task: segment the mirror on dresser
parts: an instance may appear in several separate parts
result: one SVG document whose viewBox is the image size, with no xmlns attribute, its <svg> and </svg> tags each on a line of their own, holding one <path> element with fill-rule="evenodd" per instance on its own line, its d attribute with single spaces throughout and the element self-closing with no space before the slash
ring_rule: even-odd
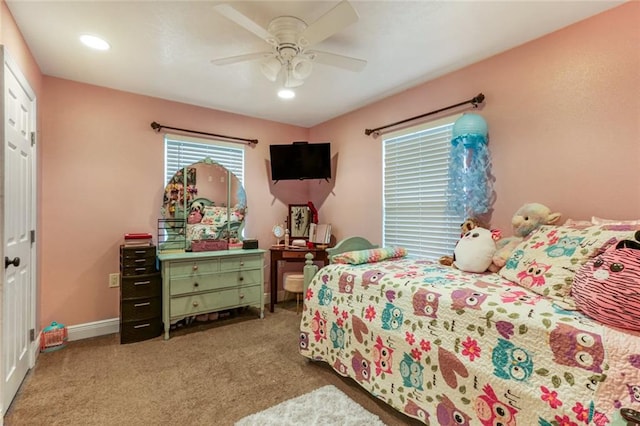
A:
<svg viewBox="0 0 640 426">
<path fill-rule="evenodd" d="M 257 309 L 259 318 L 264 318 L 264 249 L 243 249 L 241 241 L 247 210 L 247 203 L 245 191 L 239 179 L 224 166 L 208 158 L 192 164 L 177 171 L 166 185 L 158 228 L 158 258 L 161 264 L 162 284 L 162 321 L 164 325 L 164 338 L 169 339 L 171 325 L 185 318 L 216 317 L 215 313 L 252 306 Z"/>
<path fill-rule="evenodd" d="M 222 165 L 208 158 L 206 158 L 176 171 L 165 187 L 158 230 L 159 251 L 178 251 L 182 249 L 189 251 L 211 250 L 228 248 L 228 244 L 234 245 L 240 243 L 247 209 L 245 191 L 238 177 Z"/>
</svg>

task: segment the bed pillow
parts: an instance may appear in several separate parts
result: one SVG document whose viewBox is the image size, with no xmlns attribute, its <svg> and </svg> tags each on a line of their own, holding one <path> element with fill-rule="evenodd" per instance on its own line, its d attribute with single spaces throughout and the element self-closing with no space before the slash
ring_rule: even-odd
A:
<svg viewBox="0 0 640 426">
<path fill-rule="evenodd" d="M 565 221 L 565 222 L 562 226 L 574 228 L 581 228 L 579 229 L 590 227 L 594 225 L 595 224 L 590 221 L 584 220 L 575 220 L 570 218 Z"/>
<path fill-rule="evenodd" d="M 225 223 L 227 219 L 227 207 L 209 206 L 204 207 L 204 213 L 203 217 L 201 221 L 202 224 L 213 225 L 217 227 Z"/>
<path fill-rule="evenodd" d="M 379 248 L 346 252 L 333 256 L 331 259 L 333 263 L 354 264 L 373 263 L 387 259 L 391 259 L 403 257 L 407 255 L 407 249 L 400 247 L 385 247 Z"/>
<path fill-rule="evenodd" d="M 595 225 L 632 225 L 632 226 L 636 225 L 640 225 L 640 219 L 636 220 L 624 220 L 606 219 L 594 216 L 592 216 L 592 223 Z"/>
<path fill-rule="evenodd" d="M 609 241 L 613 239 L 627 239 L 632 237 L 634 231 L 628 226 L 623 229 L 618 229 L 614 226 L 607 225 L 599 226 L 593 226 L 581 229 L 570 227 L 545 225 L 533 232 L 514 249 L 505 266 L 500 271 L 500 275 L 509 280 L 536 293 L 547 297 L 560 303 L 564 308 L 575 308 L 575 304 L 570 294 L 572 282 L 575 274 L 582 264 L 597 253 Z"/>
<path fill-rule="evenodd" d="M 624 240 L 618 244 L 613 244 L 603 253 L 588 260 L 576 273 L 572 287 L 571 293 L 576 302 L 577 307 L 580 311 L 604 324 L 631 330 L 640 331 L 640 318 L 637 314 L 640 310 L 640 231 L 636 231 L 635 240 Z"/>
</svg>

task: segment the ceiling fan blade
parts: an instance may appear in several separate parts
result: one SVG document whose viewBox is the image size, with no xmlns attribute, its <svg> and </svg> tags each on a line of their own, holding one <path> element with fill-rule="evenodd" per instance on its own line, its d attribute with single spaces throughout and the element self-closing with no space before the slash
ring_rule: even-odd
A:
<svg viewBox="0 0 640 426">
<path fill-rule="evenodd" d="M 347 0 L 343 0 L 313 23 L 308 26 L 301 34 L 299 42 L 303 47 L 312 45 L 320 42 L 350 25 L 358 21 L 359 17 L 356 11 Z"/>
<path fill-rule="evenodd" d="M 356 72 L 362 71 L 368 62 L 365 60 L 354 58 L 327 52 L 317 51 L 308 51 L 304 53 L 309 55 L 312 59 L 315 62 Z"/>
<path fill-rule="evenodd" d="M 228 19 L 234 22 L 248 31 L 265 40 L 273 39 L 273 36 L 265 29 L 238 11 L 228 4 L 219 4 L 213 7 L 216 11 Z"/>
<path fill-rule="evenodd" d="M 240 62 L 262 59 L 266 58 L 274 54 L 271 52 L 256 52 L 252 53 L 211 60 L 211 63 L 217 65 L 225 65 L 232 64 Z"/>
</svg>

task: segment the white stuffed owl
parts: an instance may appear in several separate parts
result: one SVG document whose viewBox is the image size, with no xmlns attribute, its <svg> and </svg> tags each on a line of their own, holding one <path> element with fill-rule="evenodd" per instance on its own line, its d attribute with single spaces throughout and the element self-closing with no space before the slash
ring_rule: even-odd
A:
<svg viewBox="0 0 640 426">
<path fill-rule="evenodd" d="M 454 266 L 463 271 L 479 273 L 485 272 L 492 263 L 492 258 L 496 250 L 496 246 L 494 237 L 491 231 L 484 228 L 477 227 L 467 232 L 458 242 L 454 250 Z"/>
</svg>

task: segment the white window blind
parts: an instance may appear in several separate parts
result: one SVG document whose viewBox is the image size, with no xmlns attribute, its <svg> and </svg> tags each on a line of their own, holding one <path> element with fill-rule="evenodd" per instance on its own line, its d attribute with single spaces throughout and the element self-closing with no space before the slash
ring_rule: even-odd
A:
<svg viewBox="0 0 640 426">
<path fill-rule="evenodd" d="M 450 255 L 460 237 L 460 226 L 464 218 L 447 213 L 447 198 L 448 174 L 451 134 L 453 124 L 459 115 L 416 127 L 410 128 L 384 136 L 383 144 L 383 244 L 401 246 L 407 249 L 411 257 L 436 259 L 443 255 Z"/>
<path fill-rule="evenodd" d="M 244 148 L 239 146 L 221 141 L 196 139 L 184 136 L 171 135 L 167 134 L 165 138 L 165 186 L 178 170 L 195 162 L 200 161 L 208 157 L 230 170 L 244 185 Z"/>
</svg>

